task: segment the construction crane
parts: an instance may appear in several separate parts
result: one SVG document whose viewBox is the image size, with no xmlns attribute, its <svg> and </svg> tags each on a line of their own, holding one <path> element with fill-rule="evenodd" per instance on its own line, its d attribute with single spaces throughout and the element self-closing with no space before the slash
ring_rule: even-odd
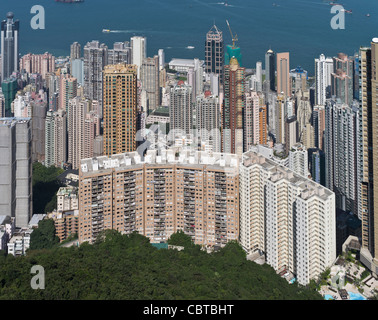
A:
<svg viewBox="0 0 378 320">
<path fill-rule="evenodd" d="M 235 42 L 238 41 L 237 34 L 233 35 L 233 34 L 230 27 L 228 20 L 226 20 L 226 22 L 228 26 L 231 36 L 233 43 L 233 49 L 235 49 Z"/>
</svg>

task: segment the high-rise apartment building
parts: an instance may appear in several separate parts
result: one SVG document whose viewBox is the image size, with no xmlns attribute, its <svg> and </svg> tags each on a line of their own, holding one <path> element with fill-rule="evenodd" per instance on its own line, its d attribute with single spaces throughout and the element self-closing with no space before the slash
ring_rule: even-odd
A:
<svg viewBox="0 0 378 320">
<path fill-rule="evenodd" d="M 1 21 L 1 80 L 3 81 L 11 76 L 12 73 L 19 70 L 19 27 L 20 25 L 19 20 L 13 21 L 14 15 L 12 12 L 8 12 L 6 18 L 8 19 Z"/>
<path fill-rule="evenodd" d="M 335 198 L 334 193 L 320 185 L 265 157 L 251 151 L 244 154 L 240 169 L 240 242 L 245 251 L 249 253 L 259 252 L 265 254 L 266 262 L 278 272 L 286 270 L 294 274 L 299 284 L 305 285 L 333 264 L 336 257 L 336 233 L 335 210 Z"/>
<path fill-rule="evenodd" d="M 334 100 L 328 100 L 325 109 L 325 140 L 326 172 L 326 187 L 335 192 L 336 196 L 336 206 L 345 211 L 357 212 L 357 157 L 357 130 L 358 108 L 356 105 L 350 106 L 338 103 Z"/>
<path fill-rule="evenodd" d="M 243 123 L 244 141 L 243 146 L 244 144 L 244 152 L 249 150 L 252 145 L 259 144 L 260 140 L 260 97 L 256 91 L 248 91 L 245 95 L 245 105 L 243 119 Z"/>
<path fill-rule="evenodd" d="M 361 260 L 376 276 L 378 273 L 378 200 L 378 189 L 375 185 L 378 175 L 378 150 L 377 146 L 378 128 L 378 102 L 377 98 L 378 88 L 378 76 L 376 70 L 376 65 L 378 62 L 378 38 L 373 38 L 371 44 L 371 48 L 361 47 L 360 52 L 359 70 L 360 76 L 360 99 L 359 122 L 359 145 L 360 147 L 358 151 L 359 169 L 359 216 L 362 222 L 362 247 L 360 253 Z"/>
<path fill-rule="evenodd" d="M 206 36 L 205 49 L 205 73 L 215 73 L 219 75 L 219 80 L 222 85 L 223 83 L 223 77 L 224 55 L 224 50 L 223 35 L 221 31 L 214 25 L 208 32 Z"/>
<path fill-rule="evenodd" d="M 290 57 L 289 52 L 286 52 L 282 53 L 277 53 L 277 66 L 276 64 L 277 70 L 277 93 L 281 94 L 282 93 L 286 96 L 291 96 L 291 91 L 290 70 Z"/>
<path fill-rule="evenodd" d="M 77 96 L 77 87 L 78 89 L 77 79 L 68 74 L 62 74 L 60 75 L 59 84 L 59 109 L 63 109 L 64 110 L 68 113 L 68 108 L 70 99 L 72 99 Z"/>
<path fill-rule="evenodd" d="M 164 49 L 160 49 L 158 50 L 159 64 L 159 70 L 160 70 L 164 69 L 165 65 L 165 54 Z"/>
<path fill-rule="evenodd" d="M 289 155 L 289 153 L 292 147 L 297 144 L 298 138 L 298 124 L 296 116 L 295 115 L 290 117 L 286 117 L 285 122 L 285 155 Z"/>
<path fill-rule="evenodd" d="M 70 73 L 72 76 L 73 77 L 77 79 L 77 81 L 78 85 L 83 86 L 84 84 L 84 59 L 82 58 L 77 59 L 71 60 L 71 66 Z"/>
<path fill-rule="evenodd" d="M 143 107 L 145 107 L 148 113 L 148 114 L 152 111 L 157 109 L 160 104 L 160 98 L 159 75 L 159 58 L 156 54 L 153 58 L 146 57 L 143 61 L 141 67 L 141 78 L 140 76 L 142 86 L 142 90 L 145 90 L 146 92 L 147 105 Z"/>
<path fill-rule="evenodd" d="M 67 115 L 66 110 L 60 109 L 57 111 L 53 111 L 51 110 L 47 111 L 45 123 L 45 167 L 53 166 L 62 167 L 66 163 L 67 159 Z"/>
<path fill-rule="evenodd" d="M 93 157 L 93 145 L 96 134 L 99 130 L 99 117 L 93 110 L 92 101 L 83 97 L 78 96 L 69 101 L 67 122 L 68 134 L 68 163 L 71 163 L 74 170 L 78 169 L 80 165 L 80 159 Z M 93 117 L 90 117 L 92 110 L 92 112 Z"/>
<path fill-rule="evenodd" d="M 110 155 L 125 152 L 131 152 L 136 150 L 136 127 L 138 99 L 137 94 L 137 65 L 118 64 L 105 66 L 103 74 L 103 90 L 104 94 L 103 107 L 103 115 L 104 155 Z"/>
<path fill-rule="evenodd" d="M 0 215 L 9 215 L 15 218 L 15 223 L 17 227 L 27 227 L 32 216 L 32 146 L 32 131 L 30 118 L 0 118 L 0 205 Z"/>
<path fill-rule="evenodd" d="M 170 89 L 170 94 L 169 105 L 170 127 L 170 134 L 174 134 L 173 141 L 176 136 L 180 136 L 187 135 L 192 133 L 193 125 L 193 117 L 192 94 L 192 87 L 186 85 L 183 81 L 179 81 L 177 85 Z"/>
<path fill-rule="evenodd" d="M 326 58 L 324 54 L 321 54 L 319 57 L 315 59 L 315 78 L 316 82 L 315 89 L 315 103 L 319 105 L 325 105 L 325 100 L 330 97 L 331 93 L 331 75 L 334 69 L 333 64 L 333 58 Z"/>
<path fill-rule="evenodd" d="M 193 239 L 195 243 L 206 247 L 223 246 L 230 240 L 237 240 L 239 235 L 239 191 L 238 160 L 237 155 L 214 153 L 210 156 L 207 152 L 184 150 L 176 157 L 176 150 L 168 149 L 158 154 L 156 150 L 148 150 L 143 162 L 137 152 L 128 153 L 82 160 L 79 175 L 79 242 L 93 242 L 101 231 L 108 229 L 115 229 L 126 235 L 135 231 L 149 238 L 151 242 L 167 241 L 173 233 L 182 230 Z"/>
<path fill-rule="evenodd" d="M 333 58 L 333 71 L 331 75 L 331 95 L 336 98 L 340 99 L 341 103 L 351 105 L 354 98 L 354 84 L 355 80 L 354 75 L 354 57 L 349 57 L 343 53 L 339 53 L 338 56 Z"/>
<path fill-rule="evenodd" d="M 122 63 L 131 64 L 131 49 L 130 45 L 128 41 L 124 41 L 126 42 L 115 42 L 113 46 L 113 49 L 109 49 L 108 52 L 108 64 L 115 64 Z"/>
<path fill-rule="evenodd" d="M 24 70 L 30 74 L 37 73 L 41 74 L 43 80 L 47 74 L 47 73 L 51 73 L 55 72 L 55 56 L 47 52 L 43 54 L 33 54 L 29 53 L 21 57 L 20 62 L 20 67 L 19 65 L 20 70 Z"/>
<path fill-rule="evenodd" d="M 325 121 L 325 107 L 321 105 L 316 105 L 313 107 L 313 111 L 312 115 L 314 131 L 315 134 L 314 139 L 314 143 L 315 147 L 321 150 L 324 150 L 324 141 Z"/>
<path fill-rule="evenodd" d="M 92 100 L 95 100 L 99 102 L 100 112 L 100 116 L 103 117 L 103 109 L 102 105 L 103 99 L 103 76 L 102 72 L 104 68 L 108 63 L 108 47 L 104 44 L 100 44 L 99 41 L 93 41 L 87 43 L 84 47 L 84 96 Z"/>
<path fill-rule="evenodd" d="M 268 141 L 268 137 L 267 118 L 267 107 L 265 106 L 260 106 L 259 111 L 259 144 L 266 145 Z"/>
<path fill-rule="evenodd" d="M 289 160 L 289 169 L 293 171 L 293 172 L 306 178 L 308 178 L 309 174 L 308 167 L 308 154 L 307 150 L 304 146 L 299 143 L 292 145 L 291 147 L 288 154 Z"/>
<path fill-rule="evenodd" d="M 230 59 L 229 64 L 224 66 L 224 87 L 223 118 L 223 122 L 222 151 L 228 153 L 234 153 L 241 155 L 244 149 L 243 144 L 244 135 L 243 132 L 243 115 L 245 104 L 244 93 L 245 95 L 245 68 L 240 67 L 238 60 L 234 57 Z"/>
<path fill-rule="evenodd" d="M 262 62 L 260 61 L 259 60 L 256 64 L 256 91 L 261 92 L 263 87 L 262 84 L 263 84 L 262 77 Z"/>
<path fill-rule="evenodd" d="M 131 42 L 130 40 L 131 46 L 131 63 L 137 66 L 137 74 L 139 80 L 140 78 L 140 69 L 142 65 L 143 61 L 147 56 L 147 37 L 135 36 L 131 38 Z"/>
<path fill-rule="evenodd" d="M 81 57 L 81 45 L 77 42 L 75 42 L 71 44 L 70 49 L 70 59 L 73 60 L 80 59 Z"/>
<path fill-rule="evenodd" d="M 276 116 L 275 120 L 276 120 L 274 128 L 275 130 L 276 143 L 283 144 L 285 143 L 285 123 L 287 111 L 286 106 L 286 99 L 285 95 L 281 94 L 277 94 L 276 105 Z"/>
<path fill-rule="evenodd" d="M 18 88 L 17 79 L 12 77 L 6 79 L 2 81 L 1 85 L 2 89 L 2 92 L 4 96 L 4 102 L 5 116 L 11 116 L 12 114 L 11 106 L 13 101 L 15 98 Z"/>
<path fill-rule="evenodd" d="M 212 145 L 212 151 L 217 152 L 221 152 L 221 118 L 219 102 L 219 98 L 211 95 L 202 94 L 202 95 L 197 96 L 195 108 L 196 112 L 196 118 L 195 125 L 197 132 L 197 136 L 199 141 L 204 141 L 208 145 Z"/>
</svg>

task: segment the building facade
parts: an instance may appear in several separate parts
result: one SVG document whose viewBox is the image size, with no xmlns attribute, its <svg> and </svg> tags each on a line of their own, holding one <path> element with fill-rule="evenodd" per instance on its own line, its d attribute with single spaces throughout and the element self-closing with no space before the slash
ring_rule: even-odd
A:
<svg viewBox="0 0 378 320">
<path fill-rule="evenodd" d="M 101 231 L 107 229 L 115 229 L 126 235 L 135 231 L 149 238 L 151 242 L 166 242 L 175 231 L 182 230 L 192 238 L 195 243 L 208 247 L 222 246 L 231 240 L 237 240 L 239 235 L 239 216 L 238 160 L 236 155 L 214 153 L 211 157 L 207 152 L 193 151 L 182 151 L 176 157 L 176 150 L 166 150 L 159 154 L 154 150 L 148 150 L 143 162 L 137 152 L 82 160 L 80 169 L 79 196 L 79 242 L 93 242 Z"/>
<path fill-rule="evenodd" d="M 296 174 L 292 171 L 263 156 L 251 151 L 243 154 L 243 160 L 240 166 L 240 243 L 246 252 L 251 253 L 257 252 L 265 254 L 266 262 L 278 272 L 285 270 L 292 272 L 296 277 L 299 284 L 305 285 L 333 264 L 336 257 L 336 239 L 335 200 L 334 193 L 310 180 Z"/>
</svg>

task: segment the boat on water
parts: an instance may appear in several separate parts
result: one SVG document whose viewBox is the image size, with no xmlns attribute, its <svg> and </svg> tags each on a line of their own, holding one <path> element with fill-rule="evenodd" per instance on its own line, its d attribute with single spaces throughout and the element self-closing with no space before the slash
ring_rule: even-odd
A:
<svg viewBox="0 0 378 320">
<path fill-rule="evenodd" d="M 83 0 L 55 0 L 56 2 L 65 3 L 81 3 L 85 1 Z"/>
<path fill-rule="evenodd" d="M 366 13 L 366 17 L 370 17 L 370 16 L 369 12 L 367 15 Z"/>
<path fill-rule="evenodd" d="M 190 49 L 194 49 L 196 47 L 192 46 L 188 46 L 185 48 Z"/>
<path fill-rule="evenodd" d="M 105 33 L 110 33 L 110 30 L 108 29 L 103 29 L 102 32 Z"/>
</svg>

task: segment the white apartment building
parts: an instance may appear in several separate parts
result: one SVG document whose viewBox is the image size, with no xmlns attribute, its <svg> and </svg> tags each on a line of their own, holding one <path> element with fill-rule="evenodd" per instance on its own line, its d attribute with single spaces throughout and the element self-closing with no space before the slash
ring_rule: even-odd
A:
<svg viewBox="0 0 378 320">
<path fill-rule="evenodd" d="M 321 105 L 325 105 L 327 94 L 331 92 L 331 75 L 333 71 L 333 59 L 328 57 L 326 58 L 324 54 L 320 54 L 319 58 L 315 59 L 315 75 L 316 79 L 315 96 L 315 100 L 316 104 Z"/>
<path fill-rule="evenodd" d="M 299 143 L 297 143 L 290 148 L 289 153 L 289 169 L 290 169 L 296 173 L 305 177 L 309 177 L 308 164 L 308 153 L 306 147 Z"/>
<path fill-rule="evenodd" d="M 239 168 L 240 178 L 240 243 L 247 253 L 261 252 L 265 254 L 267 263 L 273 267 L 277 272 L 285 269 L 296 275 L 298 283 L 305 285 L 331 265 L 336 257 L 335 194 L 322 186 L 255 152 L 251 151 L 243 154 L 242 162 Z"/>
</svg>

